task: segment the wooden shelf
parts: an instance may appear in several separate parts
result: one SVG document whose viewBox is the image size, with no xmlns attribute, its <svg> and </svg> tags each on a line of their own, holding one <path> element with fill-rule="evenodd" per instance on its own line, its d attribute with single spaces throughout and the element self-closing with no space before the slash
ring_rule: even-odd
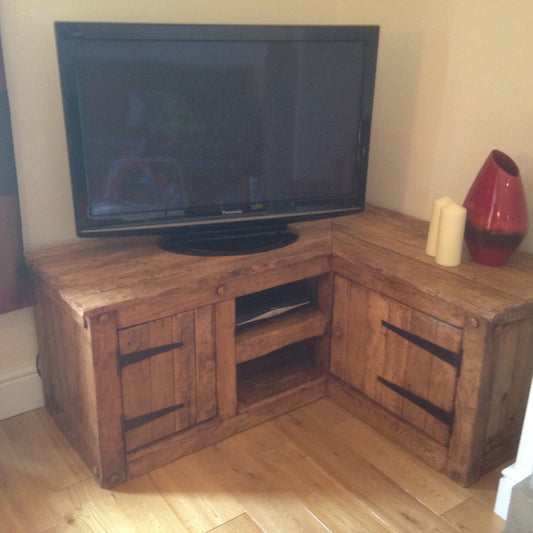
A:
<svg viewBox="0 0 533 533">
<path fill-rule="evenodd" d="M 307 309 L 271 319 L 256 325 L 245 326 L 236 332 L 236 363 L 242 363 L 257 358 L 286 346 L 306 339 L 323 335 L 327 330 L 328 316 L 324 313 L 314 309 Z"/>
<path fill-rule="evenodd" d="M 237 381 L 238 411 L 240 412 L 269 398 L 275 399 L 287 391 L 294 391 L 299 387 L 315 382 L 320 379 L 326 379 L 326 375 L 313 361 L 314 343 L 312 338 L 300 343 L 286 347 L 269 354 L 240 364 L 237 368 Z"/>
</svg>

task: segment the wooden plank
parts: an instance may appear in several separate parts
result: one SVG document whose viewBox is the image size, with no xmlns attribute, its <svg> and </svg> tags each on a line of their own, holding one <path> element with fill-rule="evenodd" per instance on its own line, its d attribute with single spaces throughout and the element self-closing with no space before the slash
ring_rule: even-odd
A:
<svg viewBox="0 0 533 533">
<path fill-rule="evenodd" d="M 363 501 L 372 513 L 392 531 L 404 531 L 425 533 L 429 531 L 456 532 L 445 521 L 429 512 L 427 508 L 396 485 L 388 484 L 388 478 L 372 465 L 367 462 L 349 446 L 339 441 L 331 439 L 316 422 L 306 416 L 300 411 L 294 411 L 275 420 L 273 425 L 289 436 L 303 453 L 322 468 L 327 471 Z"/>
<path fill-rule="evenodd" d="M 194 316 L 193 311 L 172 316 L 172 342 L 182 341 L 182 347 L 174 351 L 173 369 L 173 378 L 174 388 L 173 405 L 183 405 L 184 407 L 177 410 L 173 413 L 175 431 L 181 431 L 195 422 L 196 412 L 196 378 Z"/>
<path fill-rule="evenodd" d="M 125 367 L 121 371 L 123 415 L 126 420 L 148 413 L 152 411 L 151 363 L 150 358 Z M 147 349 L 153 347 L 151 343 L 150 325 L 144 325 L 118 331 L 119 352 L 125 354 Z M 125 437 L 126 449 L 133 449 L 152 440 L 151 424 L 145 424 L 126 433 Z M 167 364 L 168 357 L 172 354 L 161 354 Z"/>
<path fill-rule="evenodd" d="M 229 273 L 213 271 L 212 276 L 206 276 L 206 272 L 201 265 L 188 280 L 180 280 L 180 284 L 174 285 L 170 280 L 165 290 L 158 294 L 152 294 L 152 298 L 133 299 L 129 301 L 127 305 L 120 305 L 118 316 L 119 326 L 127 326 L 142 317 L 142 321 L 148 321 L 180 311 L 188 310 L 280 285 L 302 279 L 322 275 L 330 269 L 328 259 L 326 255 L 305 259 L 298 263 L 298 257 L 294 258 L 293 264 L 258 273 L 237 267 Z"/>
<path fill-rule="evenodd" d="M 209 533 L 214 528 L 245 512 L 239 497 L 227 488 L 227 482 L 217 482 L 206 465 L 206 452 L 201 452 L 176 461 L 141 478 L 148 477 L 171 508 L 178 521 L 175 526 L 161 531 L 180 533 Z M 220 461 L 218 467 L 209 462 L 209 466 L 220 469 Z"/>
<path fill-rule="evenodd" d="M 372 399 L 376 399 L 377 395 L 376 391 L 379 384 L 377 376 L 384 375 L 386 347 L 386 330 L 382 325 L 381 321 L 388 316 L 389 302 L 385 297 L 373 291 L 369 291 L 369 298 L 367 311 L 368 317 L 368 343 L 366 348 L 367 354 L 366 365 L 364 371 L 363 392 Z"/>
<path fill-rule="evenodd" d="M 247 513 L 244 513 L 232 519 L 219 526 L 212 529 L 210 533 L 262 533 L 264 530 L 257 525 L 250 517 Z"/>
<path fill-rule="evenodd" d="M 313 309 L 307 309 L 269 320 L 257 325 L 248 326 L 236 332 L 236 362 L 241 363 L 261 356 L 291 344 L 310 338 L 320 336 L 325 333 L 329 317 L 320 311 Z"/>
<path fill-rule="evenodd" d="M 336 236 L 337 244 L 334 249 L 333 264 L 334 270 L 370 288 L 406 303 L 453 325 L 461 327 L 465 311 L 489 319 L 493 319 L 515 305 L 527 301 L 501 290 L 471 282 L 455 273 L 455 269 L 439 270 L 437 276 L 435 266 L 422 263 L 411 257 L 400 255 L 389 249 L 381 248 L 349 236 Z"/>
<path fill-rule="evenodd" d="M 494 513 L 486 513 L 487 508 L 476 497 L 469 497 L 466 501 L 447 512 L 443 515 L 444 519 L 452 525 L 458 531 L 465 532 L 502 533 L 505 528 L 505 521 L 499 516 Z"/>
<path fill-rule="evenodd" d="M 346 278 L 339 276 L 335 276 L 334 287 L 334 304 L 332 314 L 332 331 L 331 338 L 330 369 L 331 373 L 342 379 L 347 381 L 349 369 L 350 367 L 346 332 L 348 328 L 347 322 L 349 316 L 348 312 L 350 300 L 350 283 Z"/>
<path fill-rule="evenodd" d="M 386 334 L 384 363 L 382 377 L 389 382 L 395 383 L 400 385 L 405 383 L 407 367 L 409 344 L 406 339 L 388 330 Z M 402 416 L 404 411 L 404 405 L 406 400 L 398 394 L 380 382 L 376 387 L 376 401 L 381 405 L 395 414 Z M 412 309 L 390 299 L 387 321 L 405 331 L 410 331 L 412 315 Z"/>
<path fill-rule="evenodd" d="M 529 299 L 533 298 L 533 280 L 530 274 L 533 267 L 533 262 L 531 256 L 518 252 L 513 255 L 511 260 L 501 269 L 484 269 L 483 275 L 480 275 L 480 266 L 471 259 L 465 247 L 463 251 L 462 264 L 452 270 L 435 265 L 433 258 L 425 254 L 425 245 L 429 223 L 391 211 L 371 207 L 366 209 L 364 213 L 348 217 L 342 217 L 333 221 L 334 238 L 333 243 L 335 247 L 335 238 L 338 233 L 343 233 L 372 245 L 392 251 L 399 256 L 416 259 L 416 261 L 444 274 L 449 273 L 461 278 L 463 284 L 477 286 L 480 292 L 497 290 L 502 294 L 511 294 L 515 297 Z"/>
<path fill-rule="evenodd" d="M 519 331 L 517 344 L 515 348 L 516 352 L 515 361 L 510 384 L 508 384 L 508 397 L 506 413 L 507 423 L 503 432 L 513 436 L 520 434 L 522 428 L 531 382 L 531 376 L 533 376 L 533 357 L 531 353 L 533 344 L 533 317 L 519 321 L 518 325 Z"/>
<path fill-rule="evenodd" d="M 403 383 L 397 383 L 409 391 L 422 398 L 427 399 L 429 395 L 431 366 L 434 356 L 421 348 L 408 341 L 405 371 Z M 426 315 L 417 312 L 413 312 L 409 329 L 408 331 L 424 339 L 434 341 L 436 329 L 436 324 L 435 320 Z M 403 403 L 402 417 L 419 428 L 424 429 L 427 419 L 430 415 L 422 409 L 406 399 Z"/>
<path fill-rule="evenodd" d="M 454 411 L 454 403 L 457 383 L 458 369 L 434 356 L 431 363 L 430 380 L 430 385 L 427 397 L 429 401 L 438 406 L 451 413 Z M 462 330 L 453 327 L 443 323 L 439 323 L 436 332 L 435 341 L 438 345 L 446 347 L 456 353 L 460 353 L 462 349 Z M 438 441 L 445 445 L 448 444 L 451 431 L 451 427 L 441 422 L 433 417 L 427 417 L 424 429 L 428 434 L 433 436 Z"/>
<path fill-rule="evenodd" d="M 47 533 L 58 533 L 65 530 L 82 531 L 136 531 L 172 531 L 187 532 L 185 525 L 173 511 L 166 498 L 149 477 L 126 481 L 118 490 L 102 490 L 92 478 L 63 488 L 48 495 L 46 501 L 57 518 L 57 526 L 49 529 Z M 32 528 L 26 531 L 36 531 Z"/>
<path fill-rule="evenodd" d="M 107 313 L 91 319 L 89 325 L 92 343 L 92 356 L 94 368 L 94 393 L 95 409 L 98 424 L 99 462 L 94 473 L 101 486 L 106 487 L 114 486 L 125 480 L 126 476 L 124 447 L 121 428 L 122 404 L 120 380 L 117 371 L 116 356 L 118 348 L 115 313 Z"/>
<path fill-rule="evenodd" d="M 214 306 L 204 306 L 194 310 L 195 324 L 196 375 L 196 422 L 202 422 L 216 415 L 217 406 L 216 403 L 216 369 Z"/>
<path fill-rule="evenodd" d="M 149 382 L 143 385 L 149 389 L 151 401 L 148 405 L 148 411 L 139 414 L 153 413 L 163 409 L 193 400 L 194 396 L 189 389 L 194 382 L 194 372 L 191 373 L 190 365 L 183 361 L 184 356 L 177 357 L 170 351 L 151 358 L 148 362 L 150 367 Z M 144 425 L 150 429 L 150 441 L 160 438 L 188 426 L 192 417 L 190 405 L 186 404 L 176 414 L 172 413 L 159 417 Z M 176 364 L 184 367 L 179 369 L 183 381 L 187 380 L 185 392 L 181 398 L 177 395 L 177 386 L 168 376 L 173 374 L 176 382 Z M 188 342 L 185 346 L 185 352 L 194 351 L 194 344 Z M 182 422 L 178 419 L 183 416 L 184 410 L 187 414 L 187 421 Z M 129 430 L 126 434 L 126 440 L 129 435 Z"/>
<path fill-rule="evenodd" d="M 334 273 L 328 272 L 317 279 L 316 309 L 326 317 L 327 321 L 325 332 L 322 336 L 316 339 L 315 348 L 315 364 L 324 373 L 329 371 L 330 363 L 331 320 L 332 314 L 334 286 Z"/>
<path fill-rule="evenodd" d="M 152 411 L 151 406 L 151 378 L 150 374 L 151 366 L 149 359 L 124 368 L 122 374 L 122 394 L 124 410 L 123 415 L 125 419 L 131 419 Z M 151 424 L 147 423 L 126 432 L 125 437 L 126 450 L 134 449 L 152 440 Z"/>
<path fill-rule="evenodd" d="M 217 372 L 216 376 L 217 384 L 217 395 L 218 413 L 221 419 L 226 419 L 233 416 L 237 413 L 237 392 L 236 367 L 235 330 L 235 300 L 226 300 L 215 304 L 215 311 L 216 363 Z"/>
<path fill-rule="evenodd" d="M 48 255 L 28 254 L 28 264 L 36 274 L 56 286 L 61 286 L 62 298 L 85 316 L 111 308 L 115 310 L 122 309 L 127 314 L 130 307 L 126 302 L 136 302 L 140 304 L 147 299 L 152 300 L 165 295 L 173 288 L 181 287 L 182 296 L 189 298 L 195 293 L 210 290 L 212 299 L 221 284 L 228 283 L 234 285 L 235 278 L 242 280 L 262 273 L 267 276 L 273 270 L 293 267 L 308 262 L 321 262 L 321 273 L 328 271 L 327 257 L 331 249 L 330 221 L 319 221 L 297 225 L 300 236 L 296 243 L 261 255 L 262 261 L 257 261 L 258 254 L 235 257 L 231 256 L 208 258 L 168 253 L 159 249 L 153 242 L 141 240 L 139 246 L 118 246 L 114 250 L 111 246 L 62 248 Z M 132 320 L 120 321 L 121 326 L 130 325 Z M 120 269 L 115 268 L 117 264 L 121 265 Z"/>
<path fill-rule="evenodd" d="M 65 486 L 75 485 L 83 479 L 92 479 L 91 473 L 61 434 L 44 409 L 39 408 L 0 421 L 0 514 L 1 528 L 3 532 L 24 532 L 47 531 L 57 522 L 57 516 L 50 507 L 48 496 Z"/>
<path fill-rule="evenodd" d="M 490 393 L 495 376 L 492 372 L 494 358 L 498 357 L 493 340 L 493 331 L 489 322 L 477 317 L 471 317 L 466 323 L 463 335 L 463 356 L 460 375 L 458 379 L 455 403 L 455 415 L 449 447 L 449 456 L 447 468 L 448 475 L 456 482 L 466 486 L 474 480 L 483 455 L 484 442 L 489 415 Z"/>
<path fill-rule="evenodd" d="M 349 302 L 344 334 L 346 338 L 346 373 L 345 380 L 359 390 L 362 390 L 364 379 L 364 371 L 368 354 L 367 349 L 368 343 L 369 329 L 368 325 L 370 319 L 367 312 L 368 308 L 369 292 L 360 286 L 355 284 L 349 284 Z"/>
<path fill-rule="evenodd" d="M 525 413 L 526 401 L 531 381 L 533 358 L 531 354 L 533 343 L 533 321 L 529 319 L 519 321 L 496 328 L 495 335 L 496 349 L 499 355 L 494 362 L 494 383 L 490 396 L 490 416 L 488 422 L 485 446 L 485 451 L 504 445 L 513 436 L 520 433 Z"/>
<path fill-rule="evenodd" d="M 381 210 L 366 209 L 364 213 L 353 216 L 339 218 L 332 221 L 333 235 L 333 245 L 336 246 L 336 237 L 340 234 L 346 234 L 377 247 L 389 249 L 406 257 L 413 257 L 420 261 L 430 264 L 435 260 L 425 254 L 425 243 L 427 232 L 427 223 L 402 215 L 398 216 L 392 212 L 387 213 Z"/>
<path fill-rule="evenodd" d="M 402 448 L 390 440 L 385 438 L 375 430 L 357 418 L 351 417 L 336 426 L 331 430 L 331 435 L 350 447 L 381 472 L 434 512 L 440 515 L 466 500 L 470 495 L 469 491 L 459 486 L 420 460 L 408 450 Z"/>
<path fill-rule="evenodd" d="M 490 370 L 492 381 L 489 404 L 490 415 L 488 419 L 485 438 L 486 451 L 508 440 L 509 436 L 507 425 L 507 407 L 510 390 L 509 385 L 513 380 L 513 372 L 517 355 L 520 332 L 520 323 L 514 323 L 494 328 L 493 340 L 495 354 Z"/>
<path fill-rule="evenodd" d="M 282 444 L 261 453 L 243 453 L 241 440 L 229 439 L 218 445 L 221 451 L 218 458 L 224 461 L 225 471 L 230 470 L 237 473 L 230 480 L 230 486 L 244 495 L 240 500 L 246 509 L 262 527 L 264 531 L 317 531 L 321 533 L 332 531 L 361 531 L 377 533 L 390 531 L 380 519 L 372 514 L 366 501 L 354 494 L 335 478 L 321 468 L 317 468 L 312 458 L 308 456 L 305 449 L 297 444 L 287 435 Z M 255 489 L 258 485 L 270 488 L 259 497 L 254 497 Z M 272 420 L 265 429 L 283 435 Z M 217 456 L 210 456 L 209 466 L 214 469 Z M 285 494 L 281 499 L 278 494 Z"/>
</svg>

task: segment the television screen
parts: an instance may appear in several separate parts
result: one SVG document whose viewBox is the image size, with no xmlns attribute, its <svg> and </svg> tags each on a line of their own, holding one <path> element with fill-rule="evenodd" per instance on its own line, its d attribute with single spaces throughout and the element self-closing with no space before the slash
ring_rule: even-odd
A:
<svg viewBox="0 0 533 533">
<path fill-rule="evenodd" d="M 117 24 L 57 22 L 56 31 L 77 230 L 79 237 L 135 233 L 171 233 L 183 239 L 200 227 L 214 234 L 221 229 L 229 232 L 357 211 L 363 209 L 378 34 L 378 27 L 187 26 L 183 25 Z"/>
</svg>

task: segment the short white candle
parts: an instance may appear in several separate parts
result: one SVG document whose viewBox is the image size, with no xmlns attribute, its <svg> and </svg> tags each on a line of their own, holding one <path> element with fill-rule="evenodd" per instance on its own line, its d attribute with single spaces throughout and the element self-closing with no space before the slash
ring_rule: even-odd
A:
<svg viewBox="0 0 533 533">
<path fill-rule="evenodd" d="M 439 225 L 435 260 L 439 265 L 451 267 L 459 265 L 461 260 L 463 245 L 466 216 L 466 208 L 455 204 L 450 204 L 441 209 Z"/>
<path fill-rule="evenodd" d="M 431 220 L 428 233 L 425 252 L 428 255 L 435 257 L 437 249 L 438 230 L 441 212 L 442 208 L 446 206 L 454 203 L 453 199 L 447 196 L 445 196 L 435 200 L 432 211 Z"/>
</svg>

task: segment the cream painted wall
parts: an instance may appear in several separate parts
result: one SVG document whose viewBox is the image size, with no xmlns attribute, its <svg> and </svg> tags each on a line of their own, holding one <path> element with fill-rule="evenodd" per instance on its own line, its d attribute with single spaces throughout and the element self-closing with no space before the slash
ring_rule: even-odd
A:
<svg viewBox="0 0 533 533">
<path fill-rule="evenodd" d="M 25 250 L 32 250 L 75 240 L 75 235 L 68 170 L 68 166 L 53 27 L 53 21 L 60 20 L 207 23 L 269 23 L 322 24 L 335 22 L 334 4 L 321 0 L 267 0 L 259 2 L 244 0 L 196 0 L 192 2 L 164 0 L 16 0 L 0 0 L 0 27 L 10 102 Z M 37 351 L 34 322 L 31 310 L 22 310 L 0 316 L 0 373 L 34 363 Z"/>
<path fill-rule="evenodd" d="M 0 0 L 0 23 L 11 108 L 25 246 L 29 250 L 75 240 L 67 160 L 52 23 L 56 20 L 104 20 L 113 21 L 356 24 L 380 24 L 381 31 L 367 200 L 428 220 L 434 198 L 447 194 L 461 202 L 482 163 L 492 148 L 499 148 L 514 158 L 520 167 L 529 204 L 533 210 L 533 65 L 530 59 L 533 44 L 533 3 L 529 0 L 335 0 L 197 0 L 190 2 L 161 0 Z M 0 346 L 0 370 L 33 362 L 35 349 L 13 337 Z M 0 332 L 9 322 L 34 339 L 32 315 L 18 312 L 16 316 L 0 315 Z M 522 246 L 533 253 L 533 229 Z"/>
<path fill-rule="evenodd" d="M 509 154 L 520 168 L 533 223 L 533 66 L 531 59 L 533 49 L 533 3 L 528 0 L 389 0 L 371 1 L 337 0 L 337 23 L 378 23 L 381 28 L 367 200 L 429 220 L 433 199 L 446 194 L 462 202 L 476 174 L 492 148 L 498 148 Z M 533 226 L 523 244 L 523 249 L 533 252 Z"/>
</svg>

